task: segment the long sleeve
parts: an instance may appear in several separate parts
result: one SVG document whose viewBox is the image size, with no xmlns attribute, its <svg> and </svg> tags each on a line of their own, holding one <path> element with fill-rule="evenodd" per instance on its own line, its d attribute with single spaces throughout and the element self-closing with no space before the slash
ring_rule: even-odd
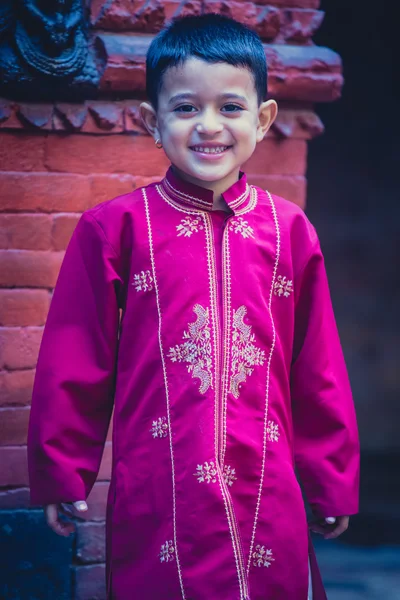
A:
<svg viewBox="0 0 400 600">
<path fill-rule="evenodd" d="M 99 469 L 113 406 L 119 321 L 118 296 L 121 281 L 117 273 L 118 258 L 98 221 L 87 211 L 80 218 L 66 251 L 53 295 L 40 347 L 34 384 L 28 436 L 28 464 L 32 504 L 46 504 L 86 499 L 95 481 Z"/>
<path fill-rule="evenodd" d="M 334 316 L 323 258 L 317 237 L 310 255 L 297 280 L 295 323 L 295 338 L 291 377 L 295 461 L 307 499 L 316 515 L 323 517 L 355 514 L 358 510 L 359 478 L 359 440 L 354 405 L 345 363 Z"/>
</svg>

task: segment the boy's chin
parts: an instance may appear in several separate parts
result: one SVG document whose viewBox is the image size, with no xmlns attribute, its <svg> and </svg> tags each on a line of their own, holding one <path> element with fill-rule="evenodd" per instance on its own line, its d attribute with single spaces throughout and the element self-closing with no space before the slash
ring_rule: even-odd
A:
<svg viewBox="0 0 400 600">
<path fill-rule="evenodd" d="M 240 170 L 240 165 L 224 164 L 211 161 L 207 164 L 198 165 L 190 164 L 181 164 L 171 161 L 174 168 L 176 170 L 184 177 L 185 176 L 198 179 L 202 181 L 212 182 L 220 180 L 226 177 L 234 171 Z"/>
</svg>

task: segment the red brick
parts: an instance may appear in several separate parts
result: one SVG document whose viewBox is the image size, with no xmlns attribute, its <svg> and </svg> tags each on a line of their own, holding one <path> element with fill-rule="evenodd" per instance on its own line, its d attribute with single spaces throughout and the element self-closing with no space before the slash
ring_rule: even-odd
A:
<svg viewBox="0 0 400 600">
<path fill-rule="evenodd" d="M 248 180 L 250 183 L 292 202 L 304 209 L 306 204 L 306 178 L 303 176 L 286 176 L 272 175 L 268 176 L 260 175 L 249 175 Z"/>
<path fill-rule="evenodd" d="M 76 556 L 77 560 L 82 563 L 100 563 L 105 561 L 105 522 L 91 522 L 87 523 L 77 523 Z"/>
<path fill-rule="evenodd" d="M 82 214 L 61 214 L 53 217 L 52 240 L 52 245 L 54 250 L 58 251 L 65 250 L 69 242 L 73 232 L 81 215 Z"/>
<path fill-rule="evenodd" d="M 26 446 L 19 446 L 9 447 L 5 446 L 0 448 L 0 487 L 14 486 L 12 487 L 27 486 L 29 483 L 28 478 L 27 457 Z"/>
<path fill-rule="evenodd" d="M 48 291 L 44 290 L 18 289 L 0 289 L 0 326 L 23 326 L 44 325 L 48 312 L 50 301 L 50 296 Z"/>
<path fill-rule="evenodd" d="M 306 170 L 307 143 L 303 140 L 298 140 L 294 139 L 284 140 L 264 139 L 262 142 L 258 143 L 254 152 L 250 159 L 244 164 L 242 168 L 248 175 L 252 174 L 275 175 L 304 175 Z"/>
<path fill-rule="evenodd" d="M 52 221 L 50 215 L 36 214 L 0 214 L 0 249 L 50 250 L 51 246 L 51 231 Z"/>
<path fill-rule="evenodd" d="M 14 211 L 67 212 L 82 212 L 90 206 L 90 183 L 87 177 L 71 173 L 67 174 L 47 173 L 36 173 L 0 172 L 0 193 L 2 210 Z M 78 161 L 84 161 L 83 157 L 78 157 Z"/>
<path fill-rule="evenodd" d="M 0 286 L 5 287 L 35 287 L 54 288 L 65 252 L 47 252 L 23 250 L 0 250 Z"/>
<path fill-rule="evenodd" d="M 91 565 L 89 566 L 81 566 L 75 568 L 75 587 L 74 600 L 106 600 L 105 575 L 105 565 Z"/>
<path fill-rule="evenodd" d="M 120 195 L 128 193 L 135 189 L 136 185 L 135 178 L 127 174 L 123 175 L 119 174 L 95 174 L 90 177 L 91 183 L 91 195 L 92 207 L 102 202 L 113 198 Z"/>
<path fill-rule="evenodd" d="M 44 160 L 44 144 L 46 135 L 23 132 L 8 132 L 2 131 L 0 134 L 0 170 L 5 171 L 45 171 Z"/>
<path fill-rule="evenodd" d="M 0 328 L 0 368 L 9 370 L 26 369 L 36 368 L 38 354 L 42 337 L 43 327 L 36 327 L 18 328 Z"/>
<path fill-rule="evenodd" d="M 31 400 L 35 371 L 33 368 L 32 370 L 0 371 L 0 406 L 21 406 L 30 404 Z"/>
<path fill-rule="evenodd" d="M 49 136 L 46 141 L 46 164 L 50 170 L 55 171 L 86 174 L 91 173 L 124 173 L 143 176 L 154 176 L 159 173 L 164 174 L 170 164 L 164 152 L 156 148 L 152 136 L 126 134 L 122 135 L 83 135 L 75 134 L 67 136 Z"/>
<path fill-rule="evenodd" d="M 26 488 L 21 488 L 6 490 L 0 492 L 0 510 L 15 509 L 20 509 L 29 507 L 30 503 L 29 492 L 29 488 L 25 487 Z"/>
<path fill-rule="evenodd" d="M 28 425 L 29 421 L 30 407 L 9 407 L 7 408 L 0 408 L 0 446 L 9 446 L 26 444 L 27 440 Z"/>
</svg>

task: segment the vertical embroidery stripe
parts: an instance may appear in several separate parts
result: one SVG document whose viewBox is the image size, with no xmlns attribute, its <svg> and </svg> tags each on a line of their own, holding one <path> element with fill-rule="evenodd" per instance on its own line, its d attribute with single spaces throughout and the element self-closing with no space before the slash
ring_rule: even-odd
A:
<svg viewBox="0 0 400 600">
<path fill-rule="evenodd" d="M 231 274 L 230 251 L 229 228 L 226 226 L 223 239 L 222 272 L 222 284 L 225 290 L 224 301 L 224 312 L 226 320 L 225 337 L 223 341 L 225 350 L 225 359 L 223 367 L 222 379 L 223 391 L 223 438 L 221 452 L 221 463 L 224 464 L 226 447 L 227 410 L 227 397 L 229 389 L 229 362 L 231 351 L 230 345 L 231 339 Z"/>
<path fill-rule="evenodd" d="M 268 305 L 268 310 L 271 322 L 273 335 L 270 352 L 268 358 L 267 366 L 266 385 L 265 411 L 264 416 L 263 439 L 263 447 L 261 473 L 252 534 L 250 546 L 247 570 L 247 575 L 250 569 L 253 555 L 253 550 L 257 527 L 264 477 L 268 431 L 268 416 L 269 400 L 270 372 L 271 362 L 275 347 L 276 341 L 276 332 L 274 320 L 272 312 L 272 300 L 279 263 L 281 246 L 280 231 L 276 207 L 271 195 L 267 190 L 267 194 L 270 204 L 276 232 L 276 249 L 275 260 L 270 290 Z"/>
<path fill-rule="evenodd" d="M 172 441 L 171 428 L 170 406 L 168 380 L 165 360 L 161 337 L 162 327 L 162 317 L 159 299 L 159 292 L 156 274 L 156 268 L 153 245 L 151 221 L 150 216 L 149 205 L 145 188 L 142 189 L 143 193 L 148 231 L 149 246 L 153 280 L 156 296 L 156 301 L 159 321 L 158 334 L 159 345 L 163 371 L 166 396 L 168 427 L 170 447 L 172 474 L 173 502 L 173 527 L 174 541 L 173 545 L 177 566 L 182 598 L 185 600 L 185 594 L 181 569 L 178 551 L 176 527 L 176 500 L 175 475 L 174 454 Z"/>
<path fill-rule="evenodd" d="M 243 570 L 240 558 L 240 544 L 234 529 L 237 531 L 237 525 L 230 500 L 219 462 L 219 441 L 220 427 L 219 408 L 218 404 L 220 395 L 220 357 L 219 350 L 221 346 L 219 322 L 217 277 L 215 263 L 215 250 L 212 219 L 209 213 L 203 213 L 206 237 L 209 280 L 211 314 L 213 326 L 215 357 L 215 405 L 215 448 L 216 464 L 218 472 L 218 480 L 222 497 L 224 502 L 227 519 L 231 537 L 239 584 L 241 600 L 247 599 L 246 582 L 242 574 Z"/>
</svg>

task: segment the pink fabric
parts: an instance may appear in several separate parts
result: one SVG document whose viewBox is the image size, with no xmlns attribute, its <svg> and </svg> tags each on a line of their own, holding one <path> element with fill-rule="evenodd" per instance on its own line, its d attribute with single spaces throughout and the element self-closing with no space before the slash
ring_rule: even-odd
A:
<svg viewBox="0 0 400 600">
<path fill-rule="evenodd" d="M 299 207 L 247 184 L 245 173 L 223 195 L 233 213 L 212 212 L 213 193 L 177 178 L 171 167 L 162 181 L 101 204 L 83 214 L 72 237 L 57 281 L 41 345 L 34 387 L 28 445 L 32 504 L 39 504 L 86 499 L 96 479 L 111 414 L 114 405 L 113 464 L 107 515 L 107 564 L 109 599 L 261 600 L 307 600 L 309 536 L 302 496 L 294 471 L 296 463 L 309 501 L 318 516 L 353 515 L 358 509 L 359 448 L 354 407 L 331 304 L 323 259 L 315 231 Z M 324 599 L 323 585 L 314 584 L 314 600 Z"/>
</svg>

